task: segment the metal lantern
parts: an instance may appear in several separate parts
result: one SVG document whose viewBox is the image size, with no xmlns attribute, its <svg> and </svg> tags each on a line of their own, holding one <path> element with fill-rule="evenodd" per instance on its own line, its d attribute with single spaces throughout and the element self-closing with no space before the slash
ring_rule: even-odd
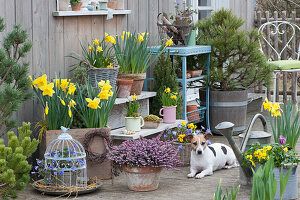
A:
<svg viewBox="0 0 300 200">
<path fill-rule="evenodd" d="M 45 159 L 45 171 L 44 169 L 45 174 L 44 178 L 45 184 L 49 186 L 64 187 L 70 187 L 74 186 L 81 187 L 86 187 L 87 185 L 86 157 L 85 151 L 82 145 L 70 135 L 66 133 L 68 129 L 61 127 L 63 132 L 59 137 L 51 142 L 47 148 L 44 155 Z"/>
</svg>

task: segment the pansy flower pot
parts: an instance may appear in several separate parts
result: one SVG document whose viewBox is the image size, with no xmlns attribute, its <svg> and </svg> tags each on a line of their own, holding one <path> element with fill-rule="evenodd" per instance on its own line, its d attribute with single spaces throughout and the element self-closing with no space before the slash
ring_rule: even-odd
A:
<svg viewBox="0 0 300 200">
<path fill-rule="evenodd" d="M 176 122 L 176 107 L 178 106 L 174 106 L 168 107 L 162 106 L 164 107 L 160 109 L 159 114 L 159 115 L 163 117 L 163 123 L 172 124 Z"/>
<path fill-rule="evenodd" d="M 125 117 L 125 126 L 127 131 L 131 131 L 138 132 L 140 131 L 142 126 L 144 126 L 144 121 L 142 117 Z"/>
</svg>

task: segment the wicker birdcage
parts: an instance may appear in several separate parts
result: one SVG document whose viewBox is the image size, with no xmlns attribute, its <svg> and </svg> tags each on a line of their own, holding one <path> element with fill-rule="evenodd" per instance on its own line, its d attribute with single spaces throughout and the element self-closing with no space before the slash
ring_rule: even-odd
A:
<svg viewBox="0 0 300 200">
<path fill-rule="evenodd" d="M 56 139 L 51 142 L 47 148 L 44 155 L 45 159 L 44 173 L 45 172 L 44 180 L 45 184 L 49 186 L 64 187 L 70 187 L 74 186 L 81 187 L 86 187 L 88 179 L 87 180 L 86 161 L 86 154 L 84 149 L 82 145 L 70 135 L 65 132 L 69 129 L 62 127 L 63 133 Z"/>
</svg>

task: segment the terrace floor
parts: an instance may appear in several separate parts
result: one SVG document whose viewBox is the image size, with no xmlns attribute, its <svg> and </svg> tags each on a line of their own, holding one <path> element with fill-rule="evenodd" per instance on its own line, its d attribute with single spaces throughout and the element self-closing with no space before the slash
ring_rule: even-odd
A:
<svg viewBox="0 0 300 200">
<path fill-rule="evenodd" d="M 187 200 L 191 199 L 211 200 L 219 183 L 220 179 L 222 179 L 222 190 L 231 189 L 232 185 L 238 186 L 239 172 L 239 168 L 225 169 L 214 172 L 213 176 L 208 176 L 202 179 L 189 179 L 185 176 L 189 173 L 189 167 L 183 167 L 178 171 L 172 171 L 164 170 L 161 175 L 161 181 L 158 190 L 149 192 L 138 192 L 130 191 L 127 187 L 124 173 L 114 179 L 114 184 L 112 185 L 110 180 L 104 181 L 104 185 L 96 192 L 90 194 L 79 196 L 78 199 L 92 200 L 97 199 L 103 199 L 107 200 L 114 199 L 136 199 L 143 200 L 149 199 L 153 200 L 160 199 L 183 199 Z M 19 193 L 19 198 L 22 199 L 38 200 L 43 199 L 54 199 L 54 197 L 41 195 L 41 194 L 35 191 L 29 186 L 26 190 Z M 247 186 L 241 186 L 237 200 L 248 200 L 250 196 L 251 187 Z M 222 142 L 220 143 L 228 144 L 227 140 L 222 136 L 214 136 L 211 142 Z M 263 130 L 260 121 L 258 120 L 254 126 L 254 130 Z M 252 112 L 247 114 L 247 125 L 251 119 L 258 112 Z M 295 150 L 300 153 L 300 140 Z M 234 140 L 238 141 L 238 137 L 236 135 Z M 270 127 L 268 123 L 268 127 L 270 131 Z M 263 114 L 267 117 L 267 116 L 266 113 Z"/>
</svg>

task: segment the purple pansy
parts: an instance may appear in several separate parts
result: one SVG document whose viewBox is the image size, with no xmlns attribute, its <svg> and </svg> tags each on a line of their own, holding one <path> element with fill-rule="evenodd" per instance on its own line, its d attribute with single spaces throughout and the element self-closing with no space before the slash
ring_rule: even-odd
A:
<svg viewBox="0 0 300 200">
<path fill-rule="evenodd" d="M 183 147 L 184 146 L 180 145 L 178 147 L 178 151 L 181 151 Z"/>
<path fill-rule="evenodd" d="M 180 2 L 177 2 L 176 5 L 179 6 L 180 6 Z"/>
<path fill-rule="evenodd" d="M 280 137 L 278 139 L 279 144 L 282 145 L 286 144 L 286 138 L 284 136 L 280 135 Z"/>
<path fill-rule="evenodd" d="M 179 20 L 183 20 L 183 17 L 180 17 Z"/>
</svg>

